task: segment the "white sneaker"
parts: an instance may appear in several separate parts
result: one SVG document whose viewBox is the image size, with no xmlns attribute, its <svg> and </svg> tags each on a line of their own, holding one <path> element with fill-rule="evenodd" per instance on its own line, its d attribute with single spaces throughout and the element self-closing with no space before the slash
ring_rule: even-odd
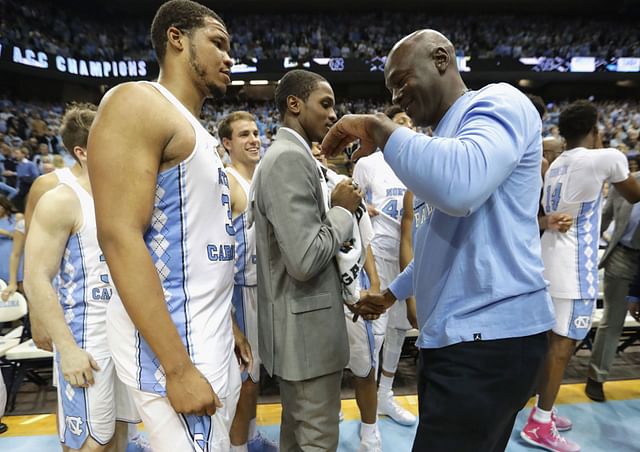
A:
<svg viewBox="0 0 640 452">
<path fill-rule="evenodd" d="M 339 413 L 339 422 L 343 422 L 344 420 L 344 414 L 342 410 L 340 410 Z"/>
<path fill-rule="evenodd" d="M 359 447 L 357 452 L 382 452 L 382 447 L 380 435 L 377 427 L 374 435 L 362 436 L 362 429 L 360 432 L 361 439 Z"/>
<path fill-rule="evenodd" d="M 379 415 L 386 415 L 399 424 L 408 426 L 416 423 L 417 417 L 407 410 L 398 405 L 393 396 L 393 392 L 391 391 L 384 393 L 378 392 L 378 406 L 377 411 Z"/>
</svg>

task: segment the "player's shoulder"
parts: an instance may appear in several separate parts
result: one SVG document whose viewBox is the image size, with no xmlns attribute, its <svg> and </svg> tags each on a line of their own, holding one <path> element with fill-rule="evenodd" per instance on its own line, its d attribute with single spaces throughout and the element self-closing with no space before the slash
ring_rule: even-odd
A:
<svg viewBox="0 0 640 452">
<path fill-rule="evenodd" d="M 57 186 L 43 194 L 35 208 L 35 212 L 39 218 L 46 218 L 50 220 L 54 220 L 58 223 L 65 223 L 73 221 L 78 211 L 80 205 L 78 197 L 72 188 L 65 184 L 58 184 Z"/>
<path fill-rule="evenodd" d="M 49 172 L 51 173 L 44 174 L 36 178 L 31 188 L 31 192 L 38 191 L 45 192 L 50 190 L 54 188 L 59 184 L 59 180 L 58 175 L 54 172 Z"/>
<path fill-rule="evenodd" d="M 168 102 L 160 92 L 149 83 L 137 82 L 127 82 L 118 85 L 109 90 L 102 99 L 99 106 L 98 113 L 103 115 L 107 112 L 114 111 L 122 115 L 123 119 L 130 121 L 133 116 L 138 120 L 142 117 L 154 117 L 163 107 L 168 106 Z"/>
</svg>

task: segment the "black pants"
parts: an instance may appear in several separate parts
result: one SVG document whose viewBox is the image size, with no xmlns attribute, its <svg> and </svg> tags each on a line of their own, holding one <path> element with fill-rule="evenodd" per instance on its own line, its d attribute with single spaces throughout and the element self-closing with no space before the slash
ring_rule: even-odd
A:
<svg viewBox="0 0 640 452">
<path fill-rule="evenodd" d="M 518 412 L 524 407 L 534 390 L 548 348 L 546 332 L 531 336 L 498 340 L 467 342 L 437 349 L 420 349 L 418 375 L 419 423 L 413 446 L 413 452 L 431 451 L 436 452 L 493 452 L 504 451 L 508 442 Z"/>
</svg>

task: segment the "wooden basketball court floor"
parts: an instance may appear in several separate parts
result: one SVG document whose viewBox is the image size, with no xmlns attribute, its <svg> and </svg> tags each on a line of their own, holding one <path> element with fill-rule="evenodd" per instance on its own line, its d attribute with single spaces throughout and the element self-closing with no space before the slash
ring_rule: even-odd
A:
<svg viewBox="0 0 640 452">
<path fill-rule="evenodd" d="M 592 403 L 584 393 L 584 384 L 573 384 L 563 385 L 560 392 L 557 405 L 562 414 L 572 418 L 575 427 L 565 435 L 580 444 L 583 452 L 640 452 L 640 379 L 610 382 L 605 385 L 607 403 Z M 7 416 L 2 420 L 9 425 L 9 430 L 0 437 L 0 451 L 23 452 L 44 452 L 61 450 L 56 438 L 54 414 L 41 414 L 26 416 Z M 382 417 L 379 422 L 383 444 L 383 451 L 388 452 L 410 451 L 416 426 L 408 427 L 401 426 L 386 418 Z M 354 452 L 358 450 L 359 413 L 354 400 L 343 400 L 342 405 L 345 418 L 340 427 L 340 452 Z M 277 442 L 281 409 L 280 404 L 261 404 L 258 408 L 258 423 L 260 431 L 269 438 Z M 530 408 L 525 408 L 518 416 L 507 451 L 516 452 L 535 450 L 519 439 L 519 432 L 525 422 Z M 400 404 L 417 414 L 417 396 L 396 397 Z"/>
</svg>

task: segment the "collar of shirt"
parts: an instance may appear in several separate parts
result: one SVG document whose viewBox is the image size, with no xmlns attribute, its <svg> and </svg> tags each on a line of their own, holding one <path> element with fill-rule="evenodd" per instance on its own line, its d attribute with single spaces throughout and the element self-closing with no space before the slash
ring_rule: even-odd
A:
<svg viewBox="0 0 640 452">
<path fill-rule="evenodd" d="M 306 141 L 299 133 L 292 129 L 287 127 L 282 126 L 281 129 L 285 130 L 289 133 L 296 137 L 303 145 L 308 152 L 313 158 L 313 155 L 311 149 L 309 145 Z"/>
</svg>

